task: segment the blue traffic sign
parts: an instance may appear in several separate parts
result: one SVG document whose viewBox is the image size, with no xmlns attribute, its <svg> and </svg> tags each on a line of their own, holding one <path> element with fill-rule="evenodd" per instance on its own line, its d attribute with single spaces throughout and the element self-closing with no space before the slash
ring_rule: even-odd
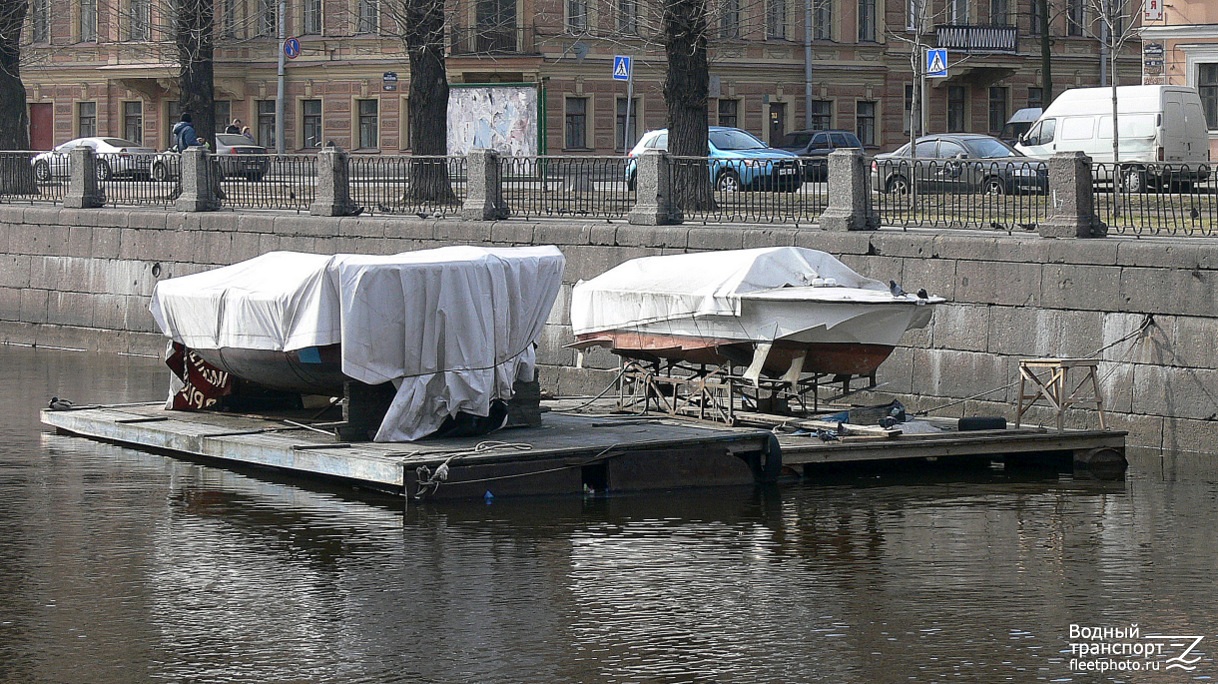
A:
<svg viewBox="0 0 1218 684">
<path fill-rule="evenodd" d="M 947 49 L 928 49 L 926 55 L 926 76 L 930 78 L 940 78 L 948 76 L 948 72 Z"/>
<path fill-rule="evenodd" d="M 614 57 L 613 68 L 613 72 L 612 76 L 614 80 L 630 81 L 632 72 L 632 57 L 619 55 Z"/>
<path fill-rule="evenodd" d="M 283 48 L 285 56 L 290 59 L 294 59 L 301 54 L 301 47 L 298 39 L 294 37 L 285 40 Z"/>
</svg>

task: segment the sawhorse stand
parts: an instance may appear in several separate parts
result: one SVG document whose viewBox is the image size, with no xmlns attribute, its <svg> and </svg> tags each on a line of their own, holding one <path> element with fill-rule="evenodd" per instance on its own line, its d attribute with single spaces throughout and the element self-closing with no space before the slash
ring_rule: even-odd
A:
<svg viewBox="0 0 1218 684">
<path fill-rule="evenodd" d="M 1020 380 L 1019 402 L 1015 425 L 1019 428 L 1023 416 L 1039 399 L 1044 398 L 1056 411 L 1057 431 L 1063 430 L 1064 414 L 1066 410 L 1077 405 L 1094 406 L 1099 416 L 1100 429 L 1107 429 L 1102 396 L 1096 375 L 1098 359 L 1054 358 L 1022 359 L 1019 366 Z M 1080 380 L 1076 374 L 1074 384 L 1069 377 L 1073 368 L 1084 372 Z M 1029 384 L 1034 391 L 1028 393 Z"/>
</svg>

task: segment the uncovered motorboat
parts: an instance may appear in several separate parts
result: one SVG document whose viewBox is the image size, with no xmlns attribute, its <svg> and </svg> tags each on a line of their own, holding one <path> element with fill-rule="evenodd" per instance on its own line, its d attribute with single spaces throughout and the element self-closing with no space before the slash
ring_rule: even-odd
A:
<svg viewBox="0 0 1218 684">
<path fill-rule="evenodd" d="M 604 347 L 625 358 L 648 361 L 665 360 L 705 364 L 735 364 L 747 367 L 742 376 L 755 382 L 763 375 L 794 383 L 804 374 L 869 375 L 887 358 L 907 330 L 927 325 L 934 306 L 946 300 L 923 292 L 907 294 L 898 286 L 863 277 L 828 253 L 805 248 L 779 247 L 645 257 L 629 261 L 595 278 L 574 285 L 570 312 L 577 348 Z"/>
<path fill-rule="evenodd" d="M 376 431 L 376 441 L 409 441 L 430 435 L 459 414 L 487 417 L 494 402 L 511 399 L 515 382 L 535 380 L 536 343 L 560 288 L 565 259 L 556 247 L 487 248 L 459 246 L 382 256 L 272 252 L 234 265 L 157 282 L 149 307 L 158 326 L 172 342 L 167 359 L 177 378 L 166 407 L 182 409 L 214 408 L 232 389 L 232 378 L 275 391 L 339 397 L 351 381 L 388 390 L 392 399 Z"/>
</svg>

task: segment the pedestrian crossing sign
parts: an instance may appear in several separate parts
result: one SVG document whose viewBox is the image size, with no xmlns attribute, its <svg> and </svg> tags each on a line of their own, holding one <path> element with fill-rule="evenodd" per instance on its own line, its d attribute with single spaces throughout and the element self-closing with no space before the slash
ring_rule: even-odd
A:
<svg viewBox="0 0 1218 684">
<path fill-rule="evenodd" d="M 942 78 L 948 76 L 947 57 L 947 49 L 928 49 L 926 55 L 926 76 L 929 78 Z"/>
<path fill-rule="evenodd" d="M 630 81 L 632 69 L 631 57 L 627 56 L 618 55 L 614 57 L 613 68 L 613 74 L 612 76 L 614 80 Z"/>
</svg>

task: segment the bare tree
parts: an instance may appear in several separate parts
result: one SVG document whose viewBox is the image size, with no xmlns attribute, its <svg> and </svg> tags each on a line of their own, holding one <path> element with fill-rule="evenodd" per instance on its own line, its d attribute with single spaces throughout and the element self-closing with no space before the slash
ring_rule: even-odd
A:
<svg viewBox="0 0 1218 684">
<path fill-rule="evenodd" d="M 20 74 L 22 51 L 22 31 L 29 7 L 28 0 L 0 0 L 0 150 L 25 150 L 29 148 L 29 120 L 25 87 Z"/>
<path fill-rule="evenodd" d="M 677 157 L 705 157 L 709 154 L 708 143 L 709 130 L 707 96 L 709 85 L 709 71 L 707 49 L 708 12 L 706 0 L 663 0 L 663 41 L 668 62 L 664 90 L 668 116 L 668 152 Z M 700 209 L 713 208 L 714 202 L 710 178 L 702 164 L 685 164 L 677 162 L 671 187 L 677 204 L 683 209 Z"/>
<path fill-rule="evenodd" d="M 409 102 L 409 130 L 411 146 L 415 156 L 410 165 L 410 182 L 405 200 L 411 202 L 455 203 L 457 199 L 452 187 L 447 164 L 434 159 L 447 154 L 447 145 L 449 85 L 447 78 L 445 50 L 445 8 L 443 0 L 388 0 L 384 10 L 392 17 L 396 32 L 408 54 L 410 69 Z"/>
<path fill-rule="evenodd" d="M 215 0 L 168 0 L 175 3 L 174 39 L 177 49 L 179 67 L 180 107 L 183 112 L 190 112 L 194 119 L 193 123 L 200 136 L 214 144 L 214 133 L 216 129 L 214 91 L 214 54 Z"/>
</svg>

